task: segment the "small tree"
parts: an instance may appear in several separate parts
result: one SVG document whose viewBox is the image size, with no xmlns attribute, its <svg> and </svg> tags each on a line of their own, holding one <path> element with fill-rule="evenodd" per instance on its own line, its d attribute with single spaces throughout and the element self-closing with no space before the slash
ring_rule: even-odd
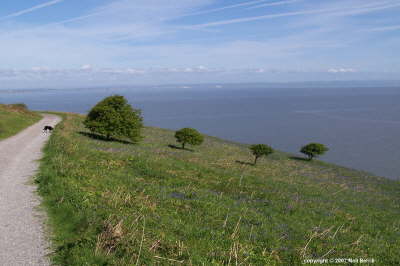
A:
<svg viewBox="0 0 400 266">
<path fill-rule="evenodd" d="M 202 135 L 195 129 L 191 128 L 184 128 L 177 131 L 176 130 L 175 137 L 178 143 L 182 143 L 182 149 L 185 149 L 185 144 L 198 145 L 202 144 L 204 139 Z"/>
<path fill-rule="evenodd" d="M 263 156 L 267 156 L 273 153 L 275 151 L 270 146 L 263 144 L 258 144 L 250 146 L 250 150 L 251 150 L 253 155 L 255 156 L 254 165 L 256 165 L 258 159 Z"/>
<path fill-rule="evenodd" d="M 301 148 L 300 152 L 308 156 L 308 158 L 310 161 L 315 157 L 325 154 L 329 149 L 324 145 L 319 143 L 311 143 L 307 145 L 306 145 Z"/>
<path fill-rule="evenodd" d="M 127 137 L 133 142 L 139 141 L 141 137 L 140 133 L 143 126 L 143 119 L 141 116 L 141 111 L 137 109 L 133 109 L 132 107 L 123 96 L 115 95 L 104 99 L 91 109 L 84 122 L 84 124 L 91 132 L 103 135 L 108 139 L 110 139 L 115 136 L 118 137 Z"/>
</svg>

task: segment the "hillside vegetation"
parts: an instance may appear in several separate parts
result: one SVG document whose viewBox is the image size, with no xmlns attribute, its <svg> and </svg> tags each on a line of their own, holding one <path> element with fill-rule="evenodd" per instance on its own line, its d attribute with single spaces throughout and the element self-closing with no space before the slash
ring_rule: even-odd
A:
<svg viewBox="0 0 400 266">
<path fill-rule="evenodd" d="M 0 140 L 11 136 L 17 133 L 27 127 L 33 124 L 41 119 L 41 116 L 37 113 L 28 110 L 24 104 L 14 104 L 10 105 L 0 104 Z"/>
<path fill-rule="evenodd" d="M 189 150 L 183 150 L 177 147 L 173 131 L 149 127 L 143 129 L 144 140 L 137 144 L 130 144 L 123 141 L 108 141 L 87 131 L 82 124 L 84 116 L 63 113 L 64 121 L 58 125 L 45 150 L 45 155 L 36 181 L 50 217 L 54 245 L 53 262 L 63 265 L 264 265 L 299 265 L 306 259 L 330 258 L 375 259 L 375 265 L 398 265 L 400 258 L 400 183 L 318 161 L 307 161 L 279 152 L 258 160 L 256 167 L 250 164 L 255 160 L 247 145 L 238 144 L 206 136 L 202 145 Z"/>
</svg>

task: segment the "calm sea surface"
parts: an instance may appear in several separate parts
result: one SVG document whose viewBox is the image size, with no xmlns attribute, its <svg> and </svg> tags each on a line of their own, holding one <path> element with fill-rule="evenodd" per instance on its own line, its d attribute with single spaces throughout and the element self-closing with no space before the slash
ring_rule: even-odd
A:
<svg viewBox="0 0 400 266">
<path fill-rule="evenodd" d="M 174 129 L 185 127 L 194 127 L 206 134 L 244 143 L 265 143 L 284 151 L 296 153 L 302 145 L 311 142 L 320 142 L 329 146 L 330 151 L 320 159 L 349 167 L 368 171 L 374 174 L 400 180 L 400 88 L 296 89 L 213 89 L 205 87 L 201 90 L 192 91 L 172 90 L 139 92 L 133 89 L 93 89 L 14 91 L 0 91 L 0 103 L 24 102 L 33 110 L 53 110 L 86 113 L 96 102 L 109 95 L 118 94 L 126 96 L 134 107 L 142 109 L 146 125 Z"/>
</svg>

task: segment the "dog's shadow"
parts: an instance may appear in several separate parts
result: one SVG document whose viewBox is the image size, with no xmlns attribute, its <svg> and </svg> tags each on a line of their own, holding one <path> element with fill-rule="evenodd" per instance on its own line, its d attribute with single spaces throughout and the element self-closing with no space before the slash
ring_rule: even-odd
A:
<svg viewBox="0 0 400 266">
<path fill-rule="evenodd" d="M 182 150 L 193 152 L 194 152 L 194 150 L 186 148 L 182 148 L 181 146 L 177 146 L 172 144 L 169 144 L 168 147 L 173 149 Z"/>
<path fill-rule="evenodd" d="M 235 162 L 242 165 L 254 166 L 254 163 L 246 162 L 238 160 L 235 161 Z"/>
<path fill-rule="evenodd" d="M 133 144 L 133 142 L 131 142 L 124 140 L 117 139 L 112 137 L 110 138 L 106 138 L 105 136 L 94 133 L 88 132 L 80 131 L 77 133 L 83 136 L 88 137 L 90 137 L 89 138 L 101 141 L 110 142 L 116 142 L 124 144 Z"/>
</svg>

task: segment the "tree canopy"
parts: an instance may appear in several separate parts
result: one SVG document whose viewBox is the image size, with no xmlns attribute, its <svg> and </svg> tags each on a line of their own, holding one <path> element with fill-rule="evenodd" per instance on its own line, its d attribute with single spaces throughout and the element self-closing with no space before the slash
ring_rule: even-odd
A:
<svg viewBox="0 0 400 266">
<path fill-rule="evenodd" d="M 178 143 L 182 143 L 182 149 L 185 149 L 185 144 L 198 145 L 202 144 L 204 140 L 204 138 L 196 129 L 190 128 L 184 128 L 177 131 L 176 130 L 175 137 Z"/>
<path fill-rule="evenodd" d="M 91 109 L 84 122 L 84 124 L 91 132 L 103 135 L 108 139 L 115 137 L 127 137 L 133 142 L 138 142 L 141 138 L 140 133 L 143 126 L 143 119 L 141 116 L 141 111 L 132 107 L 123 96 L 115 95 L 106 98 L 99 102 Z"/>
<path fill-rule="evenodd" d="M 300 152 L 308 156 L 308 159 L 311 160 L 315 157 L 325 154 L 329 149 L 324 145 L 319 143 L 311 143 L 306 145 L 301 148 Z"/>
<path fill-rule="evenodd" d="M 273 148 L 267 145 L 263 144 L 258 144 L 250 146 L 250 150 L 251 150 L 253 155 L 255 156 L 254 165 L 256 165 L 258 158 L 259 158 L 263 156 L 267 156 L 273 153 L 274 152 Z"/>
</svg>

